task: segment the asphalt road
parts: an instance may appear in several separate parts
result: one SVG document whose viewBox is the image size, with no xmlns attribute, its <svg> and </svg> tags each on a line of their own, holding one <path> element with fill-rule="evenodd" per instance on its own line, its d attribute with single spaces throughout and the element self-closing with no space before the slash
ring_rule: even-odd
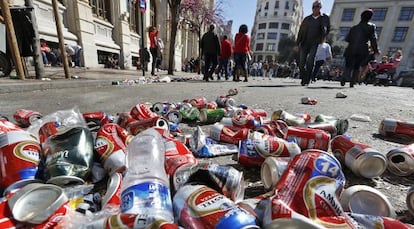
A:
<svg viewBox="0 0 414 229">
<path fill-rule="evenodd" d="M 340 118 L 348 118 L 349 122 L 348 134 L 356 140 L 367 144 L 380 151 L 385 153 L 402 145 L 395 142 L 387 141 L 377 137 L 379 125 L 382 119 L 389 118 L 413 120 L 414 110 L 413 89 L 400 87 L 381 87 L 370 85 L 357 85 L 353 88 L 341 87 L 339 82 L 319 81 L 307 87 L 300 86 L 300 81 L 295 79 L 274 79 L 270 80 L 259 77 L 254 80 L 250 78 L 248 83 L 227 81 L 215 81 L 207 83 L 195 80 L 184 82 L 162 83 L 128 86 L 84 87 L 0 94 L 0 114 L 12 118 L 14 112 L 18 109 L 29 109 L 38 111 L 45 115 L 60 110 L 70 109 L 76 106 L 83 112 L 103 111 L 113 115 L 119 112 L 127 112 L 138 103 L 148 102 L 152 103 L 161 102 L 180 102 L 184 100 L 204 96 L 210 101 L 215 100 L 217 96 L 226 94 L 229 89 L 235 88 L 239 89 L 239 94 L 233 97 L 238 104 L 244 104 L 253 108 L 261 108 L 266 110 L 270 116 L 272 112 L 281 109 L 293 114 L 307 112 L 313 117 L 319 114 L 331 115 Z M 365 184 L 376 188 L 387 196 L 397 211 L 399 219 L 405 222 L 414 223 L 413 217 L 408 212 L 405 199 L 408 190 L 414 183 L 414 177 L 398 177 L 386 172 L 380 177 L 373 179 L 357 178 L 348 169 L 344 168 L 347 179 L 346 186 L 357 184 Z M 259 170 L 242 168 L 229 156 L 206 159 L 222 164 L 230 164 L 244 171 L 246 183 L 246 196 L 251 197 L 264 192 L 260 179 Z M 370 116 L 371 122 L 362 122 L 349 119 L 353 114 Z M 318 101 L 316 105 L 307 105 L 301 104 L 301 97 L 309 97 Z M 344 92 L 348 97 L 340 99 L 335 97 L 337 92 Z M 188 133 L 192 133 L 194 127 L 182 127 Z M 207 130 L 208 126 L 202 127 Z"/>
</svg>

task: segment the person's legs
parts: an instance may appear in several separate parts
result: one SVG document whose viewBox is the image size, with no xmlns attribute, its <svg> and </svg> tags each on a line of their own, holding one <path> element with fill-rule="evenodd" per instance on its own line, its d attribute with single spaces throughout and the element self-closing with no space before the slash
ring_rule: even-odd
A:
<svg viewBox="0 0 414 229">
<path fill-rule="evenodd" d="M 216 55 L 212 54 L 211 56 L 210 54 L 211 68 L 209 70 L 209 75 L 211 80 L 213 80 L 213 74 L 218 64 L 218 60 Z"/>
<path fill-rule="evenodd" d="M 207 54 L 206 53 L 204 57 L 205 62 L 204 71 L 204 80 L 209 81 L 210 77 L 211 78 L 213 77 L 209 75 L 211 64 L 211 56 Z"/>
<path fill-rule="evenodd" d="M 316 81 L 316 77 L 319 71 L 321 66 L 322 66 L 324 62 L 323 60 L 319 60 L 315 62 L 315 64 L 312 75 L 311 79 L 312 81 Z"/>
<path fill-rule="evenodd" d="M 157 48 L 150 48 L 150 52 L 152 56 L 152 62 L 151 67 L 152 65 L 151 74 L 152 75 L 154 76 L 155 75 L 155 71 L 157 56 Z"/>
<path fill-rule="evenodd" d="M 229 75 L 229 70 L 228 66 L 229 64 L 229 60 L 230 59 L 226 58 L 222 61 L 224 61 L 223 65 L 225 77 L 226 80 L 228 80 L 230 73 Z"/>
<path fill-rule="evenodd" d="M 305 46 L 302 46 L 299 53 L 300 58 L 299 59 L 299 66 L 300 74 L 301 84 L 302 86 L 306 85 L 306 80 L 307 82 L 306 76 L 306 72 L 305 67 L 306 61 L 309 51 L 309 47 Z"/>
<path fill-rule="evenodd" d="M 311 46 L 309 50 L 309 54 L 306 61 L 306 71 L 305 75 L 306 79 L 305 84 L 309 84 L 311 76 L 313 72 L 315 61 L 314 62 L 317 49 L 317 45 L 313 45 L 315 46 Z"/>
<path fill-rule="evenodd" d="M 75 66 L 81 67 L 81 59 L 82 49 L 80 49 L 76 52 L 75 57 Z"/>
<path fill-rule="evenodd" d="M 41 53 L 43 62 L 44 65 L 48 65 L 48 61 L 46 53 L 42 51 Z"/>
</svg>

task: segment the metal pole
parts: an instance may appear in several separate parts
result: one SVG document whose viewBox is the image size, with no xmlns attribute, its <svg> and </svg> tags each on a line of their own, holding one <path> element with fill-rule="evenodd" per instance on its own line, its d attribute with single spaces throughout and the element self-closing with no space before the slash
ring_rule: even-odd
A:
<svg viewBox="0 0 414 229">
<path fill-rule="evenodd" d="M 59 46 L 61 51 L 61 55 L 64 68 L 65 76 L 65 78 L 69 79 L 69 72 L 68 59 L 66 53 L 65 47 L 63 34 L 62 31 L 62 27 L 60 21 L 60 17 L 57 0 L 52 0 L 53 5 L 53 9 L 55 20 L 59 41 Z"/>
<path fill-rule="evenodd" d="M 33 28 L 34 34 L 32 45 L 33 45 L 33 56 L 35 69 L 36 79 L 41 79 L 44 75 L 44 66 L 42 60 L 41 62 L 42 55 L 41 57 L 40 45 L 40 41 L 38 27 L 36 18 L 35 13 L 33 7 L 33 0 L 25 0 L 25 6 L 31 9 L 30 16 Z"/>
<path fill-rule="evenodd" d="M 144 63 L 145 65 L 144 55 L 145 57 L 144 52 L 144 39 L 145 35 L 144 32 L 145 34 L 144 25 L 144 13 L 145 12 L 141 11 L 141 35 L 142 33 L 141 38 L 141 64 L 142 68 L 143 76 L 145 76 L 145 68 Z"/>
<path fill-rule="evenodd" d="M 25 74 L 22 63 L 20 53 L 18 46 L 13 23 L 11 15 L 8 1 L 4 0 L 0 0 L 0 6 L 2 10 L 2 13 L 4 17 L 7 33 L 7 35 L 11 51 L 11 53 L 13 60 L 15 64 L 16 72 L 19 78 L 23 80 L 25 80 Z"/>
</svg>

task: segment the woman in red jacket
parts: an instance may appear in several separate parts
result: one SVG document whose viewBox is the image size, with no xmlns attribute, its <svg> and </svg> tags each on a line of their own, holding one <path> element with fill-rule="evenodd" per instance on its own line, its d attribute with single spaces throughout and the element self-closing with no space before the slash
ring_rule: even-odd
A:
<svg viewBox="0 0 414 229">
<path fill-rule="evenodd" d="M 153 76 L 157 75 L 155 73 L 156 64 L 158 56 L 158 52 L 159 46 L 158 48 L 158 43 L 157 38 L 158 40 L 158 34 L 160 26 L 159 24 L 158 27 L 152 26 L 149 30 L 150 49 L 150 52 L 152 56 L 152 64 L 151 75 Z"/>
<path fill-rule="evenodd" d="M 248 58 L 250 55 L 250 39 L 248 35 L 247 36 L 248 29 L 247 25 L 243 24 L 239 27 L 239 31 L 236 35 L 234 41 L 235 46 L 234 49 L 234 56 L 235 66 L 236 72 L 233 81 L 240 81 L 240 75 L 242 74 L 244 77 L 244 82 L 248 82 L 247 75 L 247 66 Z"/>
</svg>

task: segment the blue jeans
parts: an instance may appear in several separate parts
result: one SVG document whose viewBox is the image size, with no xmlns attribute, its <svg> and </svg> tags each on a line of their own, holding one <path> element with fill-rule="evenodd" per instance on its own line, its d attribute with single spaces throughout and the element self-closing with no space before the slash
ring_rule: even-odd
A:
<svg viewBox="0 0 414 229">
<path fill-rule="evenodd" d="M 75 57 L 75 66 L 76 66 L 80 67 L 81 65 L 81 59 L 82 49 L 80 49 L 76 52 Z"/>
<path fill-rule="evenodd" d="M 224 74 L 226 79 L 230 76 L 228 66 L 229 62 L 229 58 L 225 58 L 220 61 L 218 69 L 218 72 L 219 78 L 222 73 L 224 70 Z"/>
</svg>

